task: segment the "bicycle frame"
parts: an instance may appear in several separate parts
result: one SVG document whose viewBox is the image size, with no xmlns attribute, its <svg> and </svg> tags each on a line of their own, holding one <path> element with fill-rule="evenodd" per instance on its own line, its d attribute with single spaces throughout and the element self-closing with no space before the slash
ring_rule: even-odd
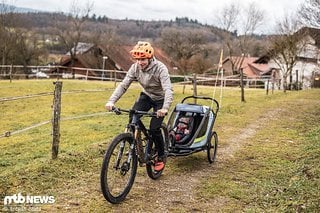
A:
<svg viewBox="0 0 320 213">
<path fill-rule="evenodd" d="M 135 148 L 136 150 L 136 154 L 138 155 L 139 163 L 140 161 L 140 166 L 143 166 L 143 163 L 148 163 L 149 155 L 146 151 L 148 149 L 143 149 L 142 138 L 141 132 L 147 141 L 152 141 L 152 138 L 148 130 L 140 119 L 142 115 L 146 115 L 151 117 L 156 115 L 154 114 L 156 113 L 148 113 L 140 111 L 134 110 L 129 110 L 117 109 L 119 114 L 120 111 L 129 112 L 130 117 L 132 117 L 132 118 L 131 122 L 127 125 L 125 132 L 129 132 L 133 135 L 134 141 L 134 146 L 130 148 L 131 150 Z M 131 151 L 130 155 L 133 152 Z M 127 160 L 131 160 L 131 158 L 129 159 Z M 148 145 L 148 144 L 149 143 L 145 144 Z"/>
</svg>

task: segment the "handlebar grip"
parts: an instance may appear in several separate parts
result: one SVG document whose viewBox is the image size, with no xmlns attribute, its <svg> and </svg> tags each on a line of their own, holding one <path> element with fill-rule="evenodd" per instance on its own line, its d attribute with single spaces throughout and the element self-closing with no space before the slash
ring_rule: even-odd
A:
<svg viewBox="0 0 320 213">
<path fill-rule="evenodd" d="M 112 108 L 113 113 L 114 111 L 116 115 L 120 115 L 121 113 L 120 109 L 114 106 Z"/>
</svg>

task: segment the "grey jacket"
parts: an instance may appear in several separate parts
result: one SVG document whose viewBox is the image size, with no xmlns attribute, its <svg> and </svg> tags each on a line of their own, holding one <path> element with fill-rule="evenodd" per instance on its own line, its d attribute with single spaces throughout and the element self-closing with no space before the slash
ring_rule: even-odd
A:
<svg viewBox="0 0 320 213">
<path fill-rule="evenodd" d="M 161 62 L 153 58 L 148 66 L 144 71 L 140 70 L 138 65 L 139 64 L 135 63 L 131 66 L 122 82 L 120 83 L 111 96 L 108 102 L 109 103 L 115 104 L 126 91 L 132 82 L 136 79 L 143 88 L 143 92 L 147 95 L 153 100 L 159 100 L 164 99 L 164 104 L 162 108 L 168 110 L 173 100 L 173 91 L 167 67 Z"/>
</svg>

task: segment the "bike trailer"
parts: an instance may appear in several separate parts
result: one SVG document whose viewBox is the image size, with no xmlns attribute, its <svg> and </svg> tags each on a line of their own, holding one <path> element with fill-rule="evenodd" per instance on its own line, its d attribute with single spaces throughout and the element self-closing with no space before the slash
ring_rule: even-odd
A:
<svg viewBox="0 0 320 213">
<path fill-rule="evenodd" d="M 194 96 L 189 96 L 184 98 L 181 102 L 177 104 L 171 114 L 170 114 L 167 126 L 169 134 L 169 153 L 174 154 L 189 154 L 189 152 L 202 150 L 206 148 L 208 142 L 210 143 L 212 132 L 213 127 L 219 107 L 218 102 L 214 99 L 208 97 Z M 185 103 L 187 99 L 200 99 L 207 100 L 212 104 L 209 106 L 191 103 Z M 211 107 L 214 106 L 214 109 Z"/>
</svg>

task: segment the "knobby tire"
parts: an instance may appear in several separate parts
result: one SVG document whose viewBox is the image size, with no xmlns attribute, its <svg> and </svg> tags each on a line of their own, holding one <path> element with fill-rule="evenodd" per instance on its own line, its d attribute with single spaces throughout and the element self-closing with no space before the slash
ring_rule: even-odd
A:
<svg viewBox="0 0 320 213">
<path fill-rule="evenodd" d="M 122 133 L 113 139 L 106 152 L 104 158 L 101 171 L 100 180 L 102 192 L 106 200 L 114 204 L 120 203 L 124 200 L 131 189 L 136 175 L 137 169 L 137 157 L 134 148 L 132 151 L 132 158 L 129 165 L 127 162 L 129 155 L 130 150 L 130 146 L 133 142 L 133 136 L 129 133 Z M 125 144 L 121 151 L 120 144 Z"/>
</svg>

